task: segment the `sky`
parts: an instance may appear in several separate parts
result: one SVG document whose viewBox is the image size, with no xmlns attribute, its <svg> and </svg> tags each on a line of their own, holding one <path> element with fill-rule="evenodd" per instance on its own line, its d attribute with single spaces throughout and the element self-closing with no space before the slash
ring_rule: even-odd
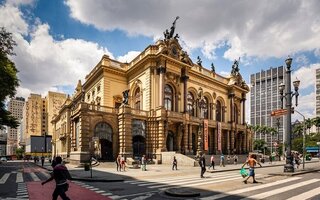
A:
<svg viewBox="0 0 320 200">
<path fill-rule="evenodd" d="M 11 57 L 19 71 L 20 86 L 17 90 L 17 96 L 28 97 L 30 93 L 46 95 L 47 91 L 56 91 L 72 94 L 79 78 L 83 81 L 85 77 L 101 59 L 104 54 L 122 62 L 129 62 L 149 45 L 163 38 L 163 32 L 171 26 L 174 19 L 179 16 L 176 25 L 176 32 L 180 36 L 179 41 L 195 64 L 199 55 L 205 68 L 210 69 L 213 62 L 217 73 L 224 76 L 229 76 L 234 59 L 240 58 L 240 72 L 248 85 L 250 75 L 270 68 L 285 65 L 285 60 L 289 55 L 293 58 L 292 67 L 292 80 L 297 78 L 301 81 L 298 110 L 307 117 L 315 117 L 315 70 L 320 67 L 320 1 L 316 0 L 301 1 L 297 0 L 263 0 L 259 1 L 251 0 L 152 0 L 53 0 L 0 0 L 0 26 L 12 33 L 17 45 L 14 50 L 16 55 Z M 302 118 L 294 114 L 293 120 Z M 247 110 L 247 121 L 249 121 L 249 110 Z M 247 104 L 251 100 L 247 97 Z"/>
</svg>

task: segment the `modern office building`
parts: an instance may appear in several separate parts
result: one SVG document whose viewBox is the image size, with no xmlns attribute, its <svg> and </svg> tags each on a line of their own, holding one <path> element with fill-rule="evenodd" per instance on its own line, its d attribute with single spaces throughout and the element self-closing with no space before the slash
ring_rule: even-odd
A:
<svg viewBox="0 0 320 200">
<path fill-rule="evenodd" d="M 279 119 L 279 143 L 282 144 L 284 139 L 283 135 L 284 131 L 283 126 L 285 117 L 281 116 L 271 117 L 271 112 L 282 108 L 280 95 L 278 89 L 280 84 L 284 82 L 285 70 L 283 66 L 279 66 L 281 67 L 271 68 L 265 71 L 263 70 L 260 72 L 250 75 L 250 83 L 251 87 L 250 94 L 250 121 L 251 125 L 256 126 L 256 125 L 273 127 L 278 129 L 277 123 Z M 274 145 L 277 140 L 278 135 L 266 134 L 259 132 L 255 132 L 253 137 L 256 139 L 261 139 L 265 140 L 267 144 L 269 149 L 274 151 Z"/>
<path fill-rule="evenodd" d="M 319 117 L 320 117 L 320 69 L 316 69 L 316 88 L 315 86 L 316 92 L 316 116 Z"/>
<path fill-rule="evenodd" d="M 17 98 L 12 98 L 8 103 L 8 111 L 12 113 L 10 114 L 15 117 L 19 121 L 22 119 L 23 115 L 23 108 L 25 103 L 25 99 L 21 97 L 15 97 Z M 17 134 L 18 130 L 14 128 L 8 127 L 7 128 L 7 155 L 15 155 L 15 151 L 18 146 L 17 143 Z"/>
<path fill-rule="evenodd" d="M 179 44 L 178 37 L 173 37 L 174 25 L 169 33 L 165 32 L 165 38 L 149 46 L 129 63 L 121 63 L 104 54 L 102 58 L 87 76 L 83 84 L 79 81 L 73 96 L 68 99 L 52 122 L 55 129 L 53 138 L 54 148 L 54 154 L 69 157 L 70 162 L 85 162 L 93 155 L 103 160 L 113 160 L 119 154 L 132 158 L 145 154 L 159 162 L 165 162 L 164 154 L 171 152 L 179 153 L 179 156 L 194 155 L 204 152 L 208 154 L 244 154 L 252 150 L 251 133 L 245 123 L 245 107 L 246 95 L 250 90 L 240 73 L 237 60 L 230 68 L 230 74 L 227 78 L 215 73 L 213 65 L 211 70 L 205 69 L 199 57 L 196 62 L 192 61 L 188 55 Z"/>
</svg>

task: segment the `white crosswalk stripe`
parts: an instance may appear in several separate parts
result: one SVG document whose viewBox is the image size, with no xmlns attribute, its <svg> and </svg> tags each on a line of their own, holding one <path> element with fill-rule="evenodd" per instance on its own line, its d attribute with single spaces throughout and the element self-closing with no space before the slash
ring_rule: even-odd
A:
<svg viewBox="0 0 320 200">
<path fill-rule="evenodd" d="M 0 184 L 4 184 L 6 182 L 10 175 L 10 173 L 5 173 L 1 179 L 0 180 Z"/>
<path fill-rule="evenodd" d="M 291 190 L 296 189 L 296 188 L 311 184 L 320 181 L 320 179 L 313 179 L 309 180 L 306 181 L 302 182 L 301 182 L 291 185 L 283 187 L 270 191 L 269 191 L 255 195 L 244 198 L 242 200 L 259 199 L 263 199 L 271 196 L 274 195 L 285 192 Z"/>
<path fill-rule="evenodd" d="M 213 200 L 223 198 L 228 196 L 240 194 L 246 192 L 254 191 L 265 188 L 272 186 L 274 186 L 289 182 L 294 181 L 301 179 L 301 177 L 292 177 L 294 178 L 290 178 L 278 181 L 265 184 L 248 188 L 241 189 L 228 192 L 227 193 L 219 194 L 207 197 L 201 198 L 201 200 Z"/>
<path fill-rule="evenodd" d="M 320 182 L 320 179 L 313 179 L 301 181 L 302 177 L 291 177 L 293 178 L 289 178 L 269 183 L 255 186 L 251 187 L 247 187 L 242 189 L 234 190 L 229 192 L 218 194 L 211 196 L 200 198 L 200 200 L 213 200 L 225 198 L 241 194 L 241 196 L 245 196 L 242 200 L 263 199 L 265 199 L 272 196 L 277 195 L 285 194 L 286 192 L 312 184 Z M 313 189 L 305 192 L 296 196 L 291 197 L 289 200 L 304 199 L 308 199 L 320 194 L 319 193 L 320 187 Z M 253 192 L 256 193 L 249 196 L 244 195 L 249 192 Z M 275 186 L 278 188 L 274 189 L 269 189 L 270 187 L 274 187 Z M 281 184 L 287 184 L 287 186 L 281 186 Z M 259 190 L 263 190 L 264 191 L 259 191 Z"/>
<path fill-rule="evenodd" d="M 4 184 L 8 181 L 9 177 L 10 179 L 15 178 L 15 182 L 18 183 L 23 183 L 24 181 L 23 174 L 25 174 L 21 172 L 12 172 L 10 173 L 6 173 L 2 176 L 0 180 L 0 184 Z M 51 177 L 51 175 L 49 173 L 42 171 L 38 173 L 37 174 L 33 172 L 27 173 L 25 173 L 26 174 L 27 174 L 31 177 L 32 181 L 41 181 L 40 177 L 47 179 Z"/>
<path fill-rule="evenodd" d="M 178 186 L 188 187 L 206 185 L 216 183 L 224 182 L 232 180 L 242 179 L 242 178 L 238 172 L 229 172 L 225 173 L 214 173 L 210 174 L 205 178 L 201 178 L 198 176 L 194 175 L 190 176 L 178 177 L 171 177 L 152 179 L 141 180 L 125 181 L 125 183 L 134 184 L 138 186 L 145 187 L 152 189 L 156 189 L 157 188 L 162 190 Z M 258 177 L 262 175 L 258 174 L 257 177 Z"/>
<path fill-rule="evenodd" d="M 311 198 L 315 196 L 315 194 L 319 194 L 320 188 L 319 186 L 318 188 L 316 188 L 312 190 L 310 190 L 297 196 L 295 196 L 287 200 L 292 200 L 303 199 L 307 199 Z"/>
</svg>

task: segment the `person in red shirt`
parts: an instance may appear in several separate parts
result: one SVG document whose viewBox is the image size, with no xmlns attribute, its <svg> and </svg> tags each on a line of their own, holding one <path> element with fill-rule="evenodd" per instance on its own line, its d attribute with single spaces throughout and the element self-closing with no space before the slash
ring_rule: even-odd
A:
<svg viewBox="0 0 320 200">
<path fill-rule="evenodd" d="M 68 182 L 67 184 L 67 179 L 71 181 L 71 177 L 68 170 L 62 163 L 62 158 L 59 156 L 55 158 L 56 164 L 57 165 L 53 168 L 53 172 L 50 178 L 45 181 L 42 182 L 42 185 L 46 184 L 46 183 L 51 181 L 54 179 L 56 183 L 56 186 L 54 191 L 52 195 L 52 200 L 57 200 L 58 196 L 59 196 L 64 200 L 70 200 L 69 196 L 68 198 L 65 192 L 68 190 L 69 186 Z"/>
</svg>

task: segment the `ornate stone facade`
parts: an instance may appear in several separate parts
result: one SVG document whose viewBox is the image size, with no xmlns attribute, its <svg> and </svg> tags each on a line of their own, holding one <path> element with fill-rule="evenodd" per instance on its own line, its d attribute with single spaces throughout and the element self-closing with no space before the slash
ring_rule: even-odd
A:
<svg viewBox="0 0 320 200">
<path fill-rule="evenodd" d="M 202 66 L 193 62 L 179 44 L 178 37 L 169 37 L 149 46 L 133 60 L 129 63 L 121 63 L 111 59 L 106 54 L 87 76 L 83 85 L 79 82 L 74 95 L 65 104 L 52 122 L 54 126 L 56 142 L 61 150 L 56 149 L 56 154 L 63 154 L 69 157 L 71 162 L 85 162 L 92 154 L 103 160 L 114 160 L 118 154 L 124 154 L 131 157 L 147 154 L 156 158 L 159 153 L 165 151 L 174 151 L 186 154 L 195 154 L 202 152 L 209 154 L 241 154 L 251 151 L 251 134 L 245 125 L 245 97 L 249 90 L 241 76 L 238 67 L 230 73 L 230 77 L 224 77 L 216 74 L 214 70 L 208 70 Z M 59 132 L 63 123 L 70 125 L 64 133 Z M 125 98 L 121 95 L 126 91 Z"/>
</svg>

